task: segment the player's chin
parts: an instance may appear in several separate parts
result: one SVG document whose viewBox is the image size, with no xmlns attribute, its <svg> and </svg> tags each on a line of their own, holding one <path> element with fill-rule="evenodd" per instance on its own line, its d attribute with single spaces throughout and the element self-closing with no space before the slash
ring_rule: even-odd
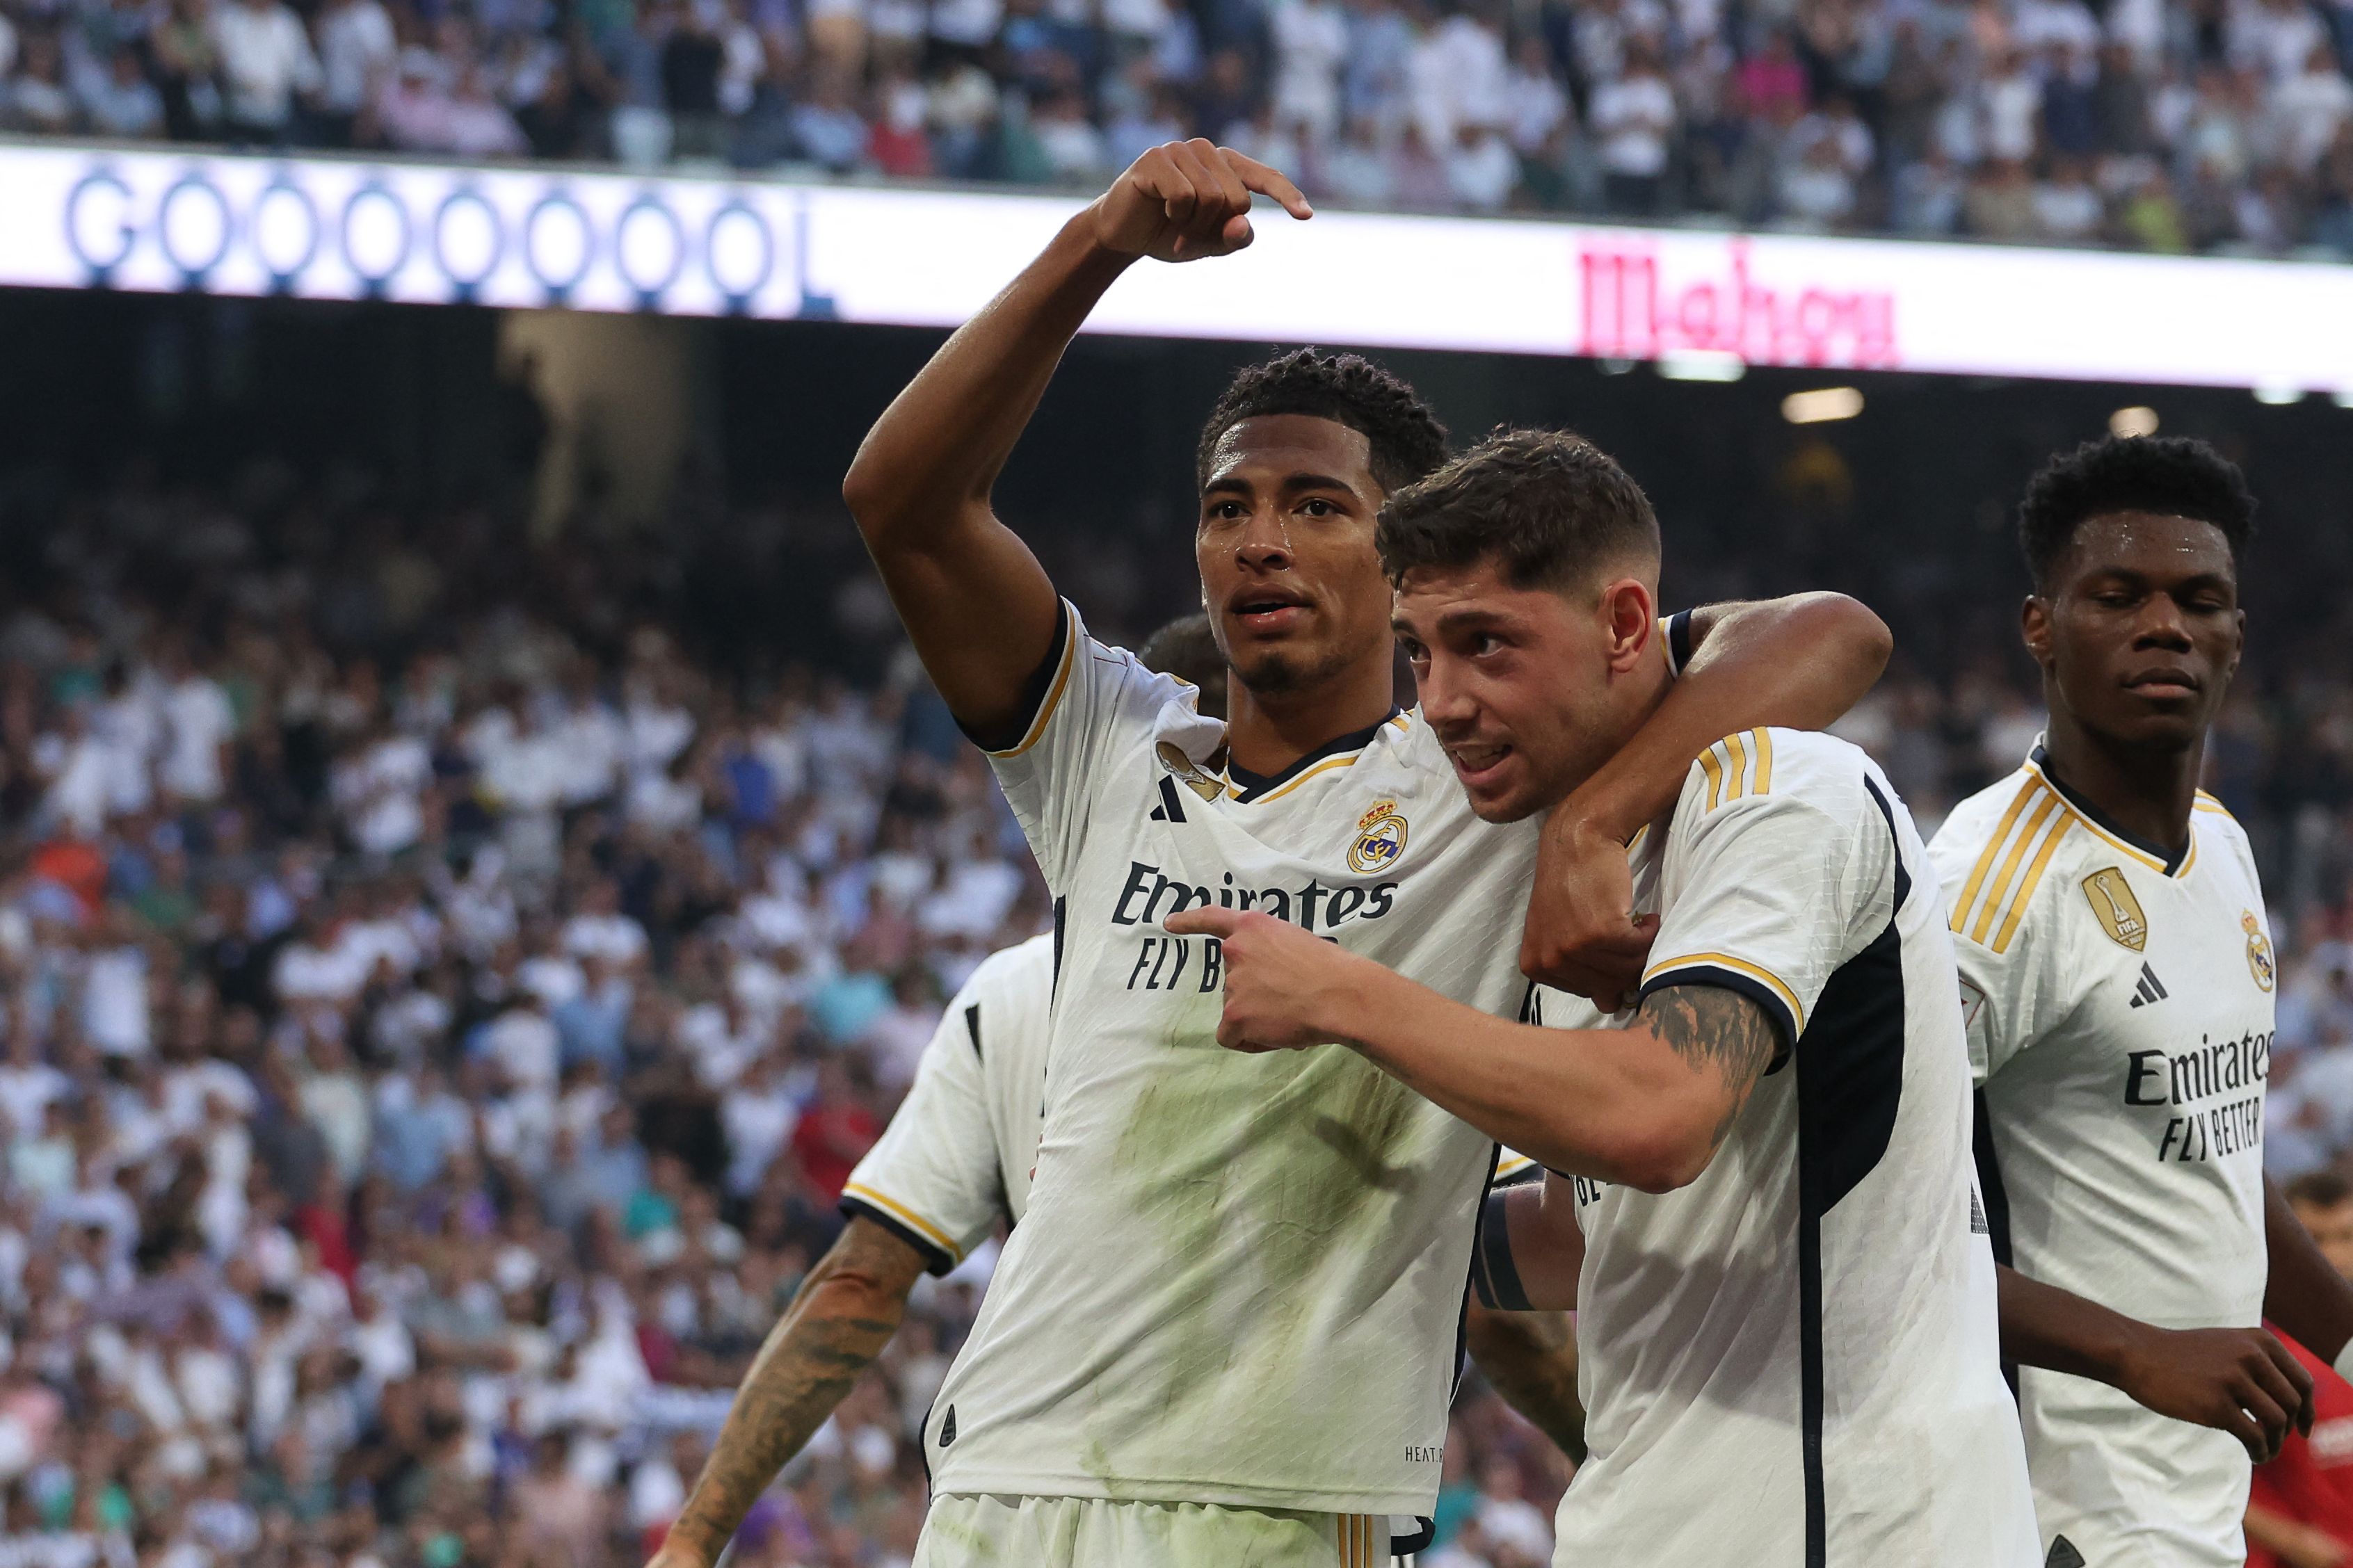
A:
<svg viewBox="0 0 2353 1568">
<path fill-rule="evenodd" d="M 2200 742 L 2214 718 L 2207 704 L 2199 700 L 2150 701 L 2127 698 L 2126 711 L 2116 715 L 2108 730 L 2113 738 L 2137 748 L 2161 751 L 2185 749 Z"/>
<path fill-rule="evenodd" d="M 1521 757 L 1513 753 L 1493 767 L 1467 774 L 1458 766 L 1457 776 L 1474 815 L 1483 822 L 1499 825 L 1515 822 L 1535 814 L 1545 805 Z"/>
</svg>

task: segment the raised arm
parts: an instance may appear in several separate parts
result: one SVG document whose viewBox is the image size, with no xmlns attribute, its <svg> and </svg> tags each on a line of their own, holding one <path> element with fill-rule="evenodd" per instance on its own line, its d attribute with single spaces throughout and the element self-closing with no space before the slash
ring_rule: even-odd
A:
<svg viewBox="0 0 2353 1568">
<path fill-rule="evenodd" d="M 1624 845 L 1640 828 L 1672 807 L 1694 757 L 1724 735 L 1759 726 L 1817 730 L 1837 720 L 1872 689 L 1894 647 L 1888 627 L 1862 604 L 1838 593 L 1809 593 L 1775 600 L 1702 607 L 1690 616 L 1692 651 L 1672 690 L 1630 742 L 1553 810 L 1546 822 L 1524 931 L 1521 968 L 1529 977 L 1591 999 L 1613 1013 L 1639 980 L 1656 922 L 1635 919 Z"/>
<path fill-rule="evenodd" d="M 871 428 L 844 481 L 844 497 L 921 658 L 955 718 L 982 742 L 1012 742 L 1028 719 L 1029 682 L 1049 656 L 1060 626 L 1057 594 L 1029 549 L 995 517 L 989 500 L 994 482 L 1035 409 L 1066 346 L 1110 285 L 1140 257 L 1176 262 L 1232 253 L 1251 242 L 1249 211 L 1253 191 L 1271 195 L 1300 219 L 1312 216 L 1304 198 L 1286 177 L 1241 155 L 1198 140 L 1157 147 L 1140 157 L 1103 196 L 1068 222 L 1038 258 L 940 350 Z"/>
<path fill-rule="evenodd" d="M 714 1449 L 649 1568 L 712 1568 L 753 1504 L 827 1419 L 897 1330 L 914 1280 L 924 1269 L 924 1258 L 913 1246 L 871 1220 L 854 1217 L 807 1278 L 760 1349 L 734 1398 Z"/>
</svg>

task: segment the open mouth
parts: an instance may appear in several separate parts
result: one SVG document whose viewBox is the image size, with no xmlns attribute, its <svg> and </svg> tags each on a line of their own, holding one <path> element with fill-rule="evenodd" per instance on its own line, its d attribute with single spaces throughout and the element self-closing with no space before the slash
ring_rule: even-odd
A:
<svg viewBox="0 0 2353 1568">
<path fill-rule="evenodd" d="M 1245 630 L 1261 635 L 1289 630 L 1304 618 L 1308 610 L 1303 598 L 1281 589 L 1248 589 L 1229 601 L 1232 616 Z"/>
<path fill-rule="evenodd" d="M 1460 781 L 1466 788 L 1475 789 L 1494 781 L 1497 772 L 1513 752 L 1511 745 L 1501 743 L 1465 743 L 1447 746 L 1446 751 Z"/>
</svg>

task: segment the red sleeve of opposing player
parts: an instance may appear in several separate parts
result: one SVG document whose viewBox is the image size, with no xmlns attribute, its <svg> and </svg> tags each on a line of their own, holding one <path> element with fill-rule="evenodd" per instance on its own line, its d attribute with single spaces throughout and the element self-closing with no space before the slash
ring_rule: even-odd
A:
<svg viewBox="0 0 2353 1568">
<path fill-rule="evenodd" d="M 2309 1438 L 2290 1433 L 2278 1458 L 2253 1471 L 2250 1502 L 2320 1530 L 2353 1550 L 2353 1385 L 2274 1325 L 2268 1325 L 2315 1378 L 2315 1424 Z M 2248 1568 L 2276 1563 L 2270 1554 L 2253 1548 Z"/>
</svg>

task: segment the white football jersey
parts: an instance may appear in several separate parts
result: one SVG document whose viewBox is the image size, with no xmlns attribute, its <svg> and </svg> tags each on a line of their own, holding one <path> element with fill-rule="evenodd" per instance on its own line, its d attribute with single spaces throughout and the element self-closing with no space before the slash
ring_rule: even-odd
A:
<svg viewBox="0 0 2353 1568">
<path fill-rule="evenodd" d="M 844 1190 L 841 1208 L 885 1226 L 925 1255 L 932 1273 L 946 1274 L 1000 1221 L 1017 1225 L 1025 1212 L 1044 1109 L 1043 1087 L 1053 974 L 1053 939 L 1044 934 L 995 953 L 980 964 L 949 1004 L 919 1067 L 914 1083 L 877 1145 L 862 1159 Z M 1401 1515 L 1386 1520 L 1374 1533 L 1404 1548 L 1425 1533 L 1427 1521 Z M 1542 1173 L 1525 1155 L 1503 1149 L 1493 1180 L 1500 1185 Z"/>
<path fill-rule="evenodd" d="M 2017 1420 L 2000 1371 L 1994 1262 L 1970 1165 L 1971 1083 L 1941 899 L 1908 814 L 1878 768 L 1853 746 L 1826 736 L 1770 729 L 1728 737 L 1697 761 L 1671 817 L 1632 846 L 1638 907 L 1662 917 L 1642 992 L 1700 984 L 1736 990 L 1763 1006 L 1794 1045 L 1757 1084 L 1698 1180 L 1663 1195 L 1580 1178 L 1571 1182 L 1586 1241 L 1577 1330 L 1589 1454 L 1560 1504 L 1556 1563 L 1738 1563 L 1746 1568 L 1880 1563 L 1915 1568 L 2034 1568 L 2041 1563 Z M 1607 1024 L 1585 1000 L 1544 990 L 1535 1006 L 1541 1023 L 1588 1029 Z"/>
<path fill-rule="evenodd" d="M 2261 1136 L 2274 1020 L 2274 959 L 2257 875 L 2244 833 L 2211 796 L 2199 795 L 2188 849 L 2178 859 L 2126 834 L 2049 774 L 2040 747 L 2019 772 L 1957 805 L 1930 847 L 1950 904 L 1971 1050 L 1989 1134 L 1985 1184 L 2000 1244 L 2021 1272 L 2142 1320 L 2169 1328 L 2258 1324 L 2267 1277 Z M 2241 1563 L 2250 1460 L 2229 1434 L 2158 1416 L 2102 1384 L 2030 1367 L 2020 1371 L 2020 1402 L 2043 1533 L 2098 1567 Z"/>
<path fill-rule="evenodd" d="M 1056 899 L 1058 955 L 1043 1127 L 1027 1216 L 1011 1236 L 980 1316 L 930 1413 L 923 1439 L 935 1490 L 1257 1506 L 1345 1513 L 1429 1514 L 1438 1485 L 1477 1205 L 1498 1153 L 1494 1142 L 1342 1047 L 1246 1056 L 1215 1043 L 1223 1002 L 1218 944 L 1162 931 L 1167 915 L 1198 903 L 1268 910 L 1489 1012 L 1519 1014 L 1530 989 L 1514 966 L 1538 826 L 1478 823 L 1428 728 L 1402 712 L 1263 780 L 1219 770 L 1223 726 L 1195 712 L 1191 689 L 1090 637 L 1068 608 L 1050 688 L 1022 743 L 992 759 Z"/>
<path fill-rule="evenodd" d="M 992 954 L 976 968 L 950 1003 L 920 1062 L 913 1084 L 875 1146 L 860 1161 L 842 1190 L 842 1208 L 879 1222 L 918 1247 L 934 1274 L 946 1274 L 1001 1221 L 1018 1223 L 1026 1209 L 1042 1114 L 1048 1027 L 1053 982 L 1053 938 L 1044 934 Z"/>
</svg>

